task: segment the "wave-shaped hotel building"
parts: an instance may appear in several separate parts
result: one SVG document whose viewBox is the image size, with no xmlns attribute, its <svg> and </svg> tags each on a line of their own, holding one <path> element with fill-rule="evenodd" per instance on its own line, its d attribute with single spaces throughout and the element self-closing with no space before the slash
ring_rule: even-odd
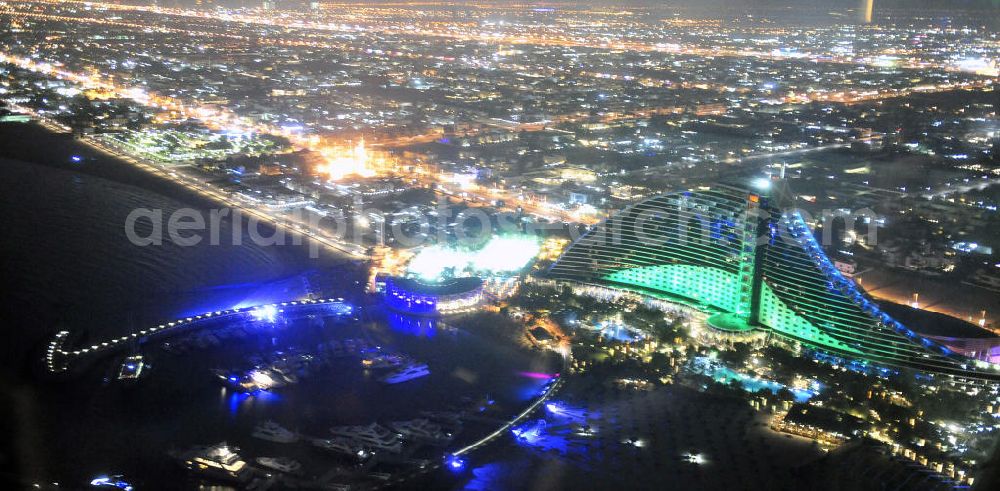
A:
<svg viewBox="0 0 1000 491">
<path fill-rule="evenodd" d="M 552 279 L 617 288 L 685 303 L 715 314 L 707 322 L 715 329 L 734 331 L 764 330 L 821 353 L 882 367 L 913 369 L 923 373 L 965 379 L 1000 381 L 1000 366 L 968 358 L 909 329 L 885 313 L 850 280 L 842 275 L 825 255 L 799 212 L 779 208 L 775 182 L 763 181 L 752 187 L 721 185 L 659 195 L 637 203 L 600 224 L 572 244 L 546 274 Z"/>
</svg>

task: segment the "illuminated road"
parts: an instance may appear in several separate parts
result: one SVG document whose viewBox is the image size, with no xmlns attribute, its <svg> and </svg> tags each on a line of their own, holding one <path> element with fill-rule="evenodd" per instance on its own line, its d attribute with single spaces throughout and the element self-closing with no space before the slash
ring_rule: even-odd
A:
<svg viewBox="0 0 1000 491">
<path fill-rule="evenodd" d="M 866 138 L 860 138 L 844 143 L 833 143 L 829 144 L 784 151 L 760 153 L 725 159 L 718 162 L 734 165 L 745 163 L 750 161 L 759 160 L 779 159 L 789 157 L 804 155 L 812 153 L 847 148 L 856 142 L 864 142 L 870 140 Z M 667 165 L 640 169 L 626 173 L 629 175 L 654 175 L 661 172 L 668 171 L 676 167 L 676 163 Z M 706 163 L 715 163 L 716 161 L 711 162 L 703 161 L 695 161 L 687 164 Z"/>
<path fill-rule="evenodd" d="M 726 159 L 722 162 L 729 163 L 744 163 L 749 161 L 765 159 L 778 159 L 782 158 L 802 155 L 816 152 L 820 152 L 838 149 L 849 148 L 854 142 L 866 142 L 870 139 L 856 139 L 845 143 L 833 143 L 829 144 L 784 151 L 753 154 L 733 159 Z"/>
<path fill-rule="evenodd" d="M 403 26 L 397 26 L 399 35 L 454 38 L 463 41 L 477 41 L 495 44 L 523 44 L 568 47 L 600 47 L 641 52 L 652 51 L 703 57 L 763 58 L 769 60 L 804 59 L 816 63 L 823 62 L 850 65 L 864 65 L 881 66 L 879 61 L 813 55 L 787 55 L 749 50 L 708 49 L 668 45 L 628 42 L 611 44 L 581 40 L 574 41 L 548 37 L 505 37 L 492 34 L 472 33 L 464 36 L 445 31 L 414 30 Z M 154 7 L 130 6 L 85 2 L 89 6 L 98 6 L 104 9 L 145 12 L 180 17 L 217 20 L 254 25 L 277 26 L 298 30 L 284 33 L 285 38 L 276 38 L 270 41 L 276 46 L 318 48 L 364 55 L 393 57 L 404 59 L 455 62 L 453 57 L 360 47 L 343 42 L 333 43 L 303 31 L 308 29 L 317 30 L 344 30 L 366 32 L 376 32 L 375 26 L 364 30 L 357 25 L 352 28 L 344 26 L 332 27 L 327 23 L 290 22 L 285 19 L 273 19 L 244 14 L 223 16 L 217 19 L 204 12 Z M 994 83 L 989 78 L 972 82 L 946 83 L 895 89 L 861 91 L 855 90 L 830 92 L 821 90 L 783 95 L 780 102 L 787 104 L 815 102 L 831 102 L 853 104 L 885 100 L 914 94 L 989 87 Z M 6 15 L 16 19 L 31 19 L 92 24 L 159 32 L 165 34 L 179 34 L 250 42 L 252 38 L 246 35 L 149 25 L 95 17 L 57 15 L 21 10 L 9 6 L 0 8 L 0 15 Z M 613 80 L 634 80 L 631 76 L 587 71 L 573 72 L 544 67 L 550 72 Z M 678 82 L 677 88 L 695 88 L 729 94 L 733 89 L 725 84 L 702 82 Z M 911 60 L 901 62 L 901 67 L 915 69 L 936 69 L 946 71 L 961 71 L 958 67 Z M 433 141 L 433 137 L 426 135 L 402 137 L 398 143 L 387 141 L 379 143 L 388 146 L 398 146 Z M 647 79 L 644 84 L 654 86 L 663 85 L 663 80 Z M 657 113 L 653 110 L 631 113 L 638 117 Z M 497 66 L 517 71 L 518 67 L 498 62 Z M 49 4 L 76 3 L 70 2 L 37 0 Z M 289 39 L 288 36 L 300 36 L 308 39 Z M 578 121 L 582 118 L 566 118 L 564 121 Z M 985 75 L 996 76 L 992 71 Z"/>
<path fill-rule="evenodd" d="M 288 137 L 293 143 L 301 148 L 320 149 L 320 139 L 291 135 L 287 132 L 265 125 L 246 125 L 238 117 L 227 111 L 179 101 L 147 92 L 119 86 L 109 81 L 107 77 L 82 75 L 61 69 L 52 64 L 0 53 L 0 61 L 13 64 L 24 69 L 76 83 L 86 88 L 99 88 L 113 92 L 120 97 L 134 100 L 140 103 L 151 103 L 166 109 L 174 110 L 203 122 L 210 128 L 261 132 Z M 175 168 L 170 171 L 126 153 L 122 150 L 114 149 L 93 140 L 86 140 L 88 144 L 121 158 L 145 170 L 155 173 L 228 205 L 245 210 L 250 214 L 280 226 L 287 226 L 288 216 L 265 212 L 249 204 L 240 202 L 207 184 L 203 183 Z M 499 199 L 508 202 L 506 210 L 515 211 L 519 208 L 528 213 L 537 215 L 553 221 L 574 221 L 579 218 L 575 214 L 543 204 L 538 204 L 501 190 L 494 190 L 485 192 L 473 190 L 452 191 L 440 189 L 446 194 L 462 200 L 480 201 L 487 204 Z M 331 237 L 324 237 L 308 230 L 308 224 L 293 221 L 291 231 L 307 236 L 335 250 L 357 257 L 362 257 L 361 247 L 334 241 Z M 447 187 L 447 176 L 439 175 L 431 179 L 423 178 L 421 182 L 425 187 Z M 404 141 L 410 143 L 431 136 L 426 136 Z M 530 123 L 526 128 L 538 126 Z"/>
<path fill-rule="evenodd" d="M 972 181 L 967 184 L 948 186 L 943 187 L 937 191 L 921 193 L 920 197 L 927 199 L 942 198 L 954 194 L 966 193 L 972 191 L 980 191 L 988 188 L 992 186 L 1000 184 L 1000 178 L 993 178 L 991 179 L 981 179 Z"/>
<path fill-rule="evenodd" d="M 238 30 L 250 26 L 281 29 L 268 37 L 265 43 L 281 47 L 304 47 L 382 57 L 443 62 L 470 62 L 449 57 L 414 52 L 405 46 L 406 39 L 427 38 L 480 42 L 489 45 L 526 45 L 595 48 L 640 52 L 657 52 L 706 58 L 725 57 L 788 60 L 884 67 L 884 60 L 816 53 L 687 45 L 631 39 L 627 36 L 613 39 L 597 33 L 568 32 L 543 23 L 522 34 L 513 34 L 493 25 L 486 27 L 475 21 L 438 21 L 397 17 L 392 12 L 375 9 L 325 9 L 307 14 L 258 10 L 221 10 L 211 11 L 153 6 L 65 0 L 35 0 L 0 6 L 0 15 L 14 19 L 102 25 L 111 28 L 225 40 L 241 44 L 261 42 L 257 30 Z M 295 148 L 322 151 L 331 147 L 324 135 L 307 136 L 237 115 L 232 110 L 192 98 L 183 100 L 115 82 L 130 73 L 102 73 L 94 67 L 83 66 L 77 74 L 37 54 L 31 57 L 0 53 L 0 60 L 88 88 L 99 88 L 119 97 L 174 113 L 179 118 L 197 119 L 211 129 L 261 133 L 287 137 Z M 519 210 L 555 222 L 595 223 L 600 217 L 568 211 L 517 192 L 453 185 L 448 175 L 418 176 L 415 181 L 451 198 L 490 205 L 503 201 L 503 211 Z M 272 213 L 209 186 L 179 169 L 169 173 L 101 144 L 103 148 L 189 188 L 272 223 L 311 238 L 330 248 L 356 256 L 356 249 L 308 229 L 307 225 L 281 214 Z M 983 78 L 880 90 L 814 90 L 784 93 L 777 100 L 782 103 L 832 102 L 847 104 L 879 101 L 913 94 L 992 87 L 994 79 Z M 558 124 L 581 123 L 611 123 L 647 118 L 659 114 L 676 114 L 685 110 L 677 107 L 652 107 L 592 116 L 587 111 L 553 115 L 545 122 L 497 124 L 514 132 L 542 131 Z M 670 84 L 660 80 L 596 71 L 580 71 L 576 76 L 639 82 L 643 86 L 707 90 L 722 94 L 750 90 L 706 81 L 683 81 Z M 436 141 L 444 136 L 440 131 L 413 135 L 377 138 L 369 142 L 374 146 L 392 148 Z M 845 143 L 730 158 L 722 162 L 734 164 L 760 159 L 781 158 L 849 146 Z M 337 40 L 333 35 L 396 37 L 404 44 L 396 48 L 374 48 Z M 930 63 L 901 52 L 891 54 L 895 67 L 959 71 L 956 66 Z M 575 75 L 560 68 L 540 67 L 551 76 Z M 492 64 L 516 72 L 524 68 L 499 60 Z M 634 171 L 639 175 L 656 173 L 670 166 Z M 193 28 L 168 27 L 169 21 L 183 26 L 187 20 Z M 163 22 L 143 23 L 144 16 L 163 19 Z M 479 128 L 466 131 L 464 136 L 474 136 L 483 130 Z M 218 30 L 205 30 L 218 25 Z"/>
<path fill-rule="evenodd" d="M 369 33 L 386 36 L 437 38 L 465 42 L 471 41 L 501 45 L 529 45 L 574 48 L 590 48 L 642 52 L 657 52 L 680 55 L 703 57 L 755 58 L 771 60 L 797 60 L 820 63 L 882 67 L 884 63 L 880 56 L 891 54 L 897 67 L 927 70 L 961 71 L 960 67 L 953 64 L 934 63 L 903 52 L 894 52 L 860 57 L 827 52 L 818 53 L 759 49 L 740 49 L 717 46 L 709 48 L 673 42 L 636 41 L 624 38 L 610 38 L 599 33 L 591 35 L 569 33 L 557 26 L 538 25 L 528 33 L 513 34 L 499 30 L 486 30 L 477 22 L 421 22 L 419 18 L 394 19 L 376 15 L 361 15 L 349 8 L 337 8 L 333 6 L 323 12 L 295 13 L 283 10 L 281 16 L 265 10 L 247 11 L 205 11 L 144 5 L 128 5 L 78 0 L 34 0 L 25 4 L 60 6 L 75 4 L 98 10 L 155 14 L 163 18 L 170 17 L 218 21 L 255 26 L 279 27 L 289 31 L 302 31 L 307 30 L 347 34 Z M 38 13 L 8 6 L 8 12 L 33 15 Z M 992 70 L 988 75 L 997 76 Z"/>
<path fill-rule="evenodd" d="M 314 229 L 313 225 L 283 213 L 264 210 L 252 203 L 248 203 L 232 197 L 221 190 L 199 180 L 195 177 L 185 174 L 181 168 L 160 166 L 139 159 L 93 139 L 82 140 L 93 148 L 128 162 L 143 170 L 157 175 L 183 187 L 240 211 L 290 233 L 307 238 L 335 253 L 344 254 L 356 258 L 367 258 L 364 247 L 339 240 L 327 231 L 320 228 Z"/>
<path fill-rule="evenodd" d="M 161 166 L 133 156 L 92 138 L 82 138 L 81 141 L 95 150 L 126 162 L 142 170 L 168 180 L 189 190 L 235 209 L 289 233 L 296 234 L 324 247 L 330 252 L 360 259 L 367 258 L 365 248 L 359 245 L 339 240 L 328 231 L 321 228 L 314 230 L 313 225 L 286 214 L 264 210 L 252 203 L 247 203 L 232 197 L 221 190 L 184 173 L 182 168 Z M 40 117 L 26 108 L 13 106 L 13 108 L 33 115 L 49 130 L 59 133 L 68 133 L 69 129 L 52 121 Z"/>
</svg>

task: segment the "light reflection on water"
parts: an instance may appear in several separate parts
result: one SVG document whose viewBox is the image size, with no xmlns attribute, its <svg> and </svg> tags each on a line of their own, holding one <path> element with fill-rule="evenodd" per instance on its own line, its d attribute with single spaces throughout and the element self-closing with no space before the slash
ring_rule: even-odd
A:
<svg viewBox="0 0 1000 491">
<path fill-rule="evenodd" d="M 429 317 L 411 316 L 393 312 L 387 313 L 387 324 L 393 331 L 407 335 L 430 338 L 435 336 L 439 322 L 435 318 Z"/>
</svg>

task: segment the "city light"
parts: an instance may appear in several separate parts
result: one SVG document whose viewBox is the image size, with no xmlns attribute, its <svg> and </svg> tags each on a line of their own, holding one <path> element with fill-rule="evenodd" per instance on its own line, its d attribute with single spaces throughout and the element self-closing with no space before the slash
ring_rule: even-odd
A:
<svg viewBox="0 0 1000 491">
<path fill-rule="evenodd" d="M 163 405 L 160 396 L 213 381 L 215 391 L 186 391 L 185 411 L 219 428 L 181 425 L 165 439 L 91 456 L 70 437 L 109 440 L 178 422 L 134 409 L 120 425 L 71 398 L 36 415 L 36 427 L 53 442 L 14 462 L 45 462 L 14 469 L 10 479 L 40 487 L 133 489 L 122 476 L 103 471 L 130 460 L 175 459 L 168 482 L 311 488 L 447 486 L 429 473 L 451 474 L 470 490 L 532 485 L 541 462 L 566 470 L 541 483 L 564 488 L 594 487 L 609 475 L 622 490 L 659 487 L 790 487 L 779 480 L 825 464 L 836 446 L 872 461 L 867 483 L 930 482 L 953 488 L 991 487 L 982 470 L 993 456 L 1000 412 L 1000 326 L 987 313 L 1000 286 L 994 242 L 1000 169 L 998 0 L 975 0 L 898 8 L 870 0 L 851 5 L 807 5 L 690 10 L 670 2 L 597 4 L 398 2 L 113 2 L 105 0 L 27 0 L 0 3 L 0 136 L 12 144 L 0 158 L 29 162 L 30 173 L 8 165 L 12 233 L 26 244 L 81 240 L 89 247 L 21 247 L 11 279 L 28 289 L 19 307 L 23 326 L 54 306 L 75 306 L 37 351 L 34 339 L 11 338 L 12 347 L 52 380 L 70 379 L 87 395 L 114 388 L 130 409 Z M 207 240 L 185 245 L 176 215 L 153 226 L 152 248 L 127 234 L 135 253 L 96 254 L 120 249 L 96 208 L 129 209 L 165 196 L 191 202 L 169 207 L 204 212 Z M 98 261 L 101 271 L 151 273 L 102 275 L 81 304 L 74 268 Z M 111 186 L 99 181 L 118 167 L 157 188 Z M 357 418 L 340 406 L 377 407 L 391 400 L 416 401 Z M 303 444 L 336 453 L 340 471 L 301 452 Z M 160 318 L 179 292 L 193 293 L 183 312 Z M 103 318 L 157 319 L 143 327 L 88 321 Z M 43 398 L 62 384 L 41 383 L 30 392 Z M 148 223 L 128 217 L 127 232 L 149 231 Z M 129 480 L 157 479 L 131 465 Z M 102 472 L 89 481 L 81 461 Z M 769 472 L 749 466 L 762 454 Z M 94 233 L 73 235 L 64 222 Z"/>
<path fill-rule="evenodd" d="M 455 455 L 450 455 L 445 458 L 445 463 L 448 469 L 454 472 L 458 472 L 462 471 L 465 467 L 466 463 L 465 459 L 462 458 Z"/>
<path fill-rule="evenodd" d="M 772 333 L 855 359 L 884 360 L 886 347 L 920 350 L 925 356 L 894 355 L 894 363 L 939 374 L 958 369 L 966 375 L 992 380 L 1000 378 L 996 368 L 981 369 L 967 357 L 901 324 L 875 304 L 855 283 L 834 267 L 798 211 L 784 211 L 764 205 L 744 188 L 719 185 L 694 192 L 670 193 L 654 197 L 621 212 L 616 220 L 594 229 L 574 243 L 550 270 L 550 277 L 563 280 L 595 282 L 594 272 L 600 271 L 599 281 L 608 285 L 634 287 L 642 291 L 662 292 L 697 307 L 708 306 L 728 312 L 727 322 L 719 322 L 720 314 L 708 319 L 713 330 L 752 335 L 756 323 L 770 327 Z M 743 215 L 753 223 L 744 223 L 699 212 L 695 216 L 706 221 L 706 226 L 683 229 L 684 240 L 662 240 L 654 252 L 642 244 L 650 213 L 670 214 L 679 198 L 694 210 L 719 210 L 723 205 L 744 210 L 759 206 L 763 213 Z M 877 343 L 849 343 L 835 333 L 842 331 L 862 333 L 886 329 Z M 766 225 L 775 240 L 756 244 L 742 232 L 749 227 L 754 230 Z M 754 315 L 749 296 L 740 294 L 740 289 L 751 292 L 753 277 L 765 278 L 759 289 L 759 307 Z M 718 240 L 727 241 L 732 249 L 704 249 L 697 244 Z M 730 262 L 738 250 L 744 269 Z M 616 234 L 625 236 L 616 244 L 605 239 Z M 804 268 L 815 273 L 813 277 L 799 274 Z M 941 362 L 953 368 L 942 370 Z"/>
<path fill-rule="evenodd" d="M 422 249 L 410 262 L 407 267 L 408 272 L 422 279 L 430 281 L 438 280 L 450 276 L 459 276 L 464 274 L 489 275 L 514 274 L 525 268 L 540 250 L 540 243 L 536 238 L 524 236 L 495 236 L 479 249 L 470 249 L 459 246 L 447 246 L 437 245 Z"/>
<path fill-rule="evenodd" d="M 703 454 L 693 454 L 690 453 L 683 455 L 683 459 L 688 462 L 698 465 L 702 465 L 708 462 L 706 458 Z"/>
<path fill-rule="evenodd" d="M 372 167 L 373 163 L 365 144 L 364 139 L 360 139 L 353 147 L 323 147 L 318 150 L 324 160 L 324 164 L 317 169 L 320 173 L 326 175 L 329 180 L 336 181 L 341 180 L 348 176 L 371 177 L 375 175 L 375 171 Z"/>
<path fill-rule="evenodd" d="M 254 320 L 261 322 L 273 323 L 277 317 L 278 311 L 276 307 L 272 305 L 266 305 L 253 309 L 250 313 Z"/>
<path fill-rule="evenodd" d="M 250 373 L 250 377 L 253 382 L 262 389 L 266 390 L 275 384 L 274 379 L 268 374 L 258 370 L 255 370 Z"/>
</svg>

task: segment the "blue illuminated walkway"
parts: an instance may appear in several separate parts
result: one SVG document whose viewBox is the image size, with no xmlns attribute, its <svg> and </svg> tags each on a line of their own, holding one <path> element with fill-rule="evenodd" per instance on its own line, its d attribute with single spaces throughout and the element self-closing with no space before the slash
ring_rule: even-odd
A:
<svg viewBox="0 0 1000 491">
<path fill-rule="evenodd" d="M 70 331 L 60 331 L 49 344 L 45 354 L 46 367 L 50 373 L 65 372 L 73 362 L 86 357 L 91 358 L 109 354 L 129 345 L 133 342 L 144 343 L 156 337 L 166 337 L 184 329 L 194 329 L 207 325 L 210 320 L 229 320 L 237 318 L 256 319 L 292 310 L 314 307 L 329 307 L 334 315 L 341 316 L 352 315 L 354 307 L 345 302 L 343 298 L 329 298 L 314 300 L 299 300 L 209 312 L 179 319 L 108 340 L 96 342 L 89 346 L 76 349 L 66 348 L 64 345 L 69 336 Z"/>
</svg>

